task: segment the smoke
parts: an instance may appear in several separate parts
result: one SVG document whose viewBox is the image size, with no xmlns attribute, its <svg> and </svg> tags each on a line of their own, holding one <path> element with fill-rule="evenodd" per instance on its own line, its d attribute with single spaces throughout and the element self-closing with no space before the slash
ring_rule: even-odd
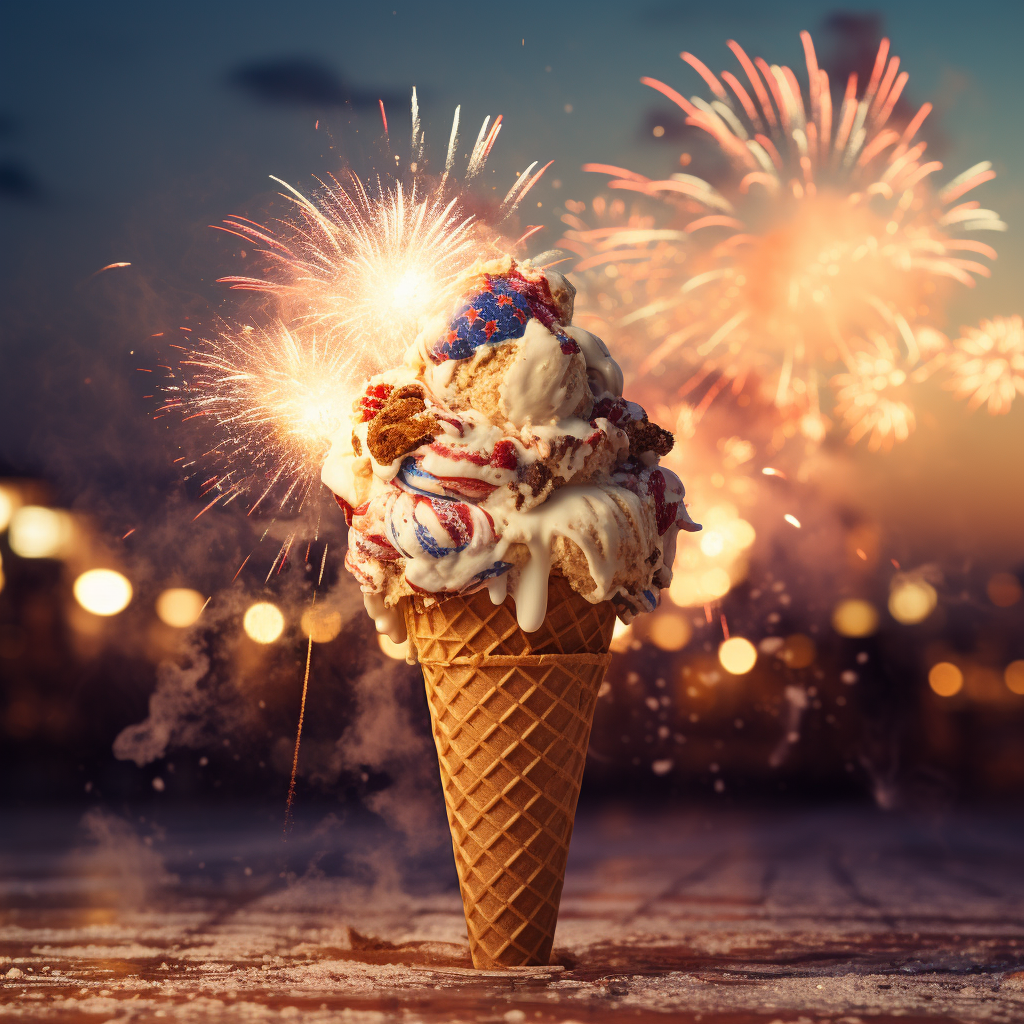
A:
<svg viewBox="0 0 1024 1024">
<path fill-rule="evenodd" d="M 343 632 L 330 643 L 314 643 L 298 772 L 305 786 L 331 792 L 357 795 L 367 807 L 403 836 L 410 852 L 422 852 L 444 839 L 436 759 L 428 727 L 428 714 L 418 670 L 380 654 L 356 587 L 347 576 L 316 599 L 317 610 L 342 616 Z M 174 657 L 159 664 L 146 718 L 123 729 L 113 742 L 114 756 L 142 767 L 181 749 L 212 751 L 230 744 L 234 750 L 247 746 L 250 762 L 261 760 L 260 749 L 282 778 L 290 774 L 297 716 L 306 644 L 299 626 L 301 608 L 310 606 L 299 580 L 282 583 L 279 599 L 293 628 L 274 644 L 263 648 L 240 636 L 239 624 L 248 599 L 241 593 L 220 595 Z"/>
<path fill-rule="evenodd" d="M 152 837 L 141 838 L 131 824 L 124 819 L 97 809 L 87 812 L 80 823 L 87 836 L 88 845 L 75 850 L 71 856 L 73 868 L 82 875 L 109 878 L 118 903 L 124 908 L 137 909 L 150 904 L 153 896 L 159 889 L 176 883 L 179 878 L 166 870 L 163 859 L 151 845 Z"/>
<path fill-rule="evenodd" d="M 355 718 L 337 743 L 336 756 L 339 770 L 372 767 L 386 771 L 392 780 L 391 785 L 367 798 L 367 805 L 406 837 L 411 850 L 415 852 L 435 846 L 444 839 L 438 793 L 436 756 L 431 740 L 422 728 L 417 729 L 409 700 L 400 700 L 400 694 L 412 681 L 420 694 L 419 671 L 379 657 L 373 667 L 364 672 L 354 684 L 357 707 Z M 425 701 L 420 701 L 417 706 L 426 715 Z"/>
<path fill-rule="evenodd" d="M 784 692 L 786 703 L 786 709 L 784 727 L 785 731 L 783 736 L 769 758 L 769 765 L 773 768 L 778 768 L 785 762 L 791 750 L 800 740 L 800 727 L 805 712 L 809 705 L 808 693 L 803 686 L 787 685 Z"/>
<path fill-rule="evenodd" d="M 198 747 L 210 740 L 210 732 L 215 720 L 216 703 L 210 689 L 200 689 L 200 684 L 207 676 L 210 666 L 209 658 L 198 653 L 188 665 L 181 667 L 166 661 L 157 668 L 157 685 L 149 701 L 149 714 L 143 722 L 125 728 L 114 741 L 113 753 L 120 760 L 131 760 L 140 767 L 163 757 L 170 746 Z"/>
</svg>

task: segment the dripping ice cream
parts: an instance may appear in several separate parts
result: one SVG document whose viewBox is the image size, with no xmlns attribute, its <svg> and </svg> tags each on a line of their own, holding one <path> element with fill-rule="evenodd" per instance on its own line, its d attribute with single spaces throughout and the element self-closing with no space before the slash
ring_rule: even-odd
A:
<svg viewBox="0 0 1024 1024">
<path fill-rule="evenodd" d="M 683 484 L 658 462 L 673 446 L 672 434 L 651 422 L 643 409 L 622 397 L 623 374 L 600 338 L 572 324 L 574 289 L 561 274 L 509 258 L 478 264 L 461 279 L 456 305 L 424 327 L 409 347 L 402 365 L 371 378 L 335 436 L 321 476 L 344 510 L 350 528 L 346 566 L 359 582 L 367 609 L 379 631 L 400 642 L 406 638 L 402 603 L 415 594 L 425 601 L 486 590 L 496 605 L 512 596 L 521 630 L 535 632 L 545 619 L 549 575 L 558 573 L 589 603 L 610 602 L 623 622 L 655 607 L 670 581 L 678 530 L 700 530 L 685 510 Z"/>
</svg>

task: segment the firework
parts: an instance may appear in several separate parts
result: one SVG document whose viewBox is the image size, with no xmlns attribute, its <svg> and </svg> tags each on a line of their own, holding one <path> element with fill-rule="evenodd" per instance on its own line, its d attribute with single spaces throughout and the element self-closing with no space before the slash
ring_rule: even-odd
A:
<svg viewBox="0 0 1024 1024">
<path fill-rule="evenodd" d="M 1024 322 L 1019 315 L 1007 317 L 996 316 L 989 320 L 983 320 L 977 328 L 969 327 L 962 329 L 961 337 L 955 342 L 947 364 L 950 377 L 946 387 L 955 392 L 956 398 L 968 398 L 968 408 L 974 410 L 986 404 L 989 414 L 996 415 L 1008 413 L 1017 394 L 1024 394 Z"/>
<path fill-rule="evenodd" d="M 850 350 L 849 370 L 836 376 L 830 381 L 836 397 L 836 415 L 849 430 L 847 441 L 852 445 L 867 436 L 869 450 L 890 450 L 894 443 L 905 441 L 915 428 L 916 420 L 908 389 L 922 380 L 920 369 L 908 371 L 897 344 L 881 335 L 874 335 L 871 345 Z"/>
<path fill-rule="evenodd" d="M 701 510 L 704 527 L 698 544 L 682 545 L 677 553 L 669 595 L 674 606 L 693 607 L 716 604 L 747 575 L 749 550 L 755 539 L 755 529 L 748 520 L 757 510 L 760 482 L 755 474 L 756 445 L 747 438 L 735 434 L 721 437 L 715 442 L 702 438 L 684 446 L 677 445 L 664 460 L 664 464 L 687 473 L 686 497 L 690 506 Z M 725 435 L 732 425 L 724 420 L 719 422 Z"/>
<path fill-rule="evenodd" d="M 211 499 L 208 508 L 219 502 L 226 504 L 258 489 L 251 512 L 276 490 L 279 507 L 302 503 L 318 479 L 319 467 L 351 397 L 347 387 L 353 355 L 340 346 L 327 344 L 313 330 L 293 331 L 280 322 L 261 327 L 225 324 L 219 334 L 200 340 L 196 347 L 186 350 L 175 378 L 164 387 L 165 401 L 160 412 L 181 409 L 188 419 L 201 419 L 213 425 L 213 446 L 185 468 L 201 465 L 215 471 L 202 482 L 202 495 Z"/>
<path fill-rule="evenodd" d="M 682 395 L 702 390 L 704 407 L 727 387 L 738 396 L 750 381 L 759 381 L 773 404 L 810 436 L 823 433 L 819 385 L 837 368 L 858 373 L 851 341 L 875 332 L 898 338 L 904 359 L 913 367 L 921 357 L 915 345 L 915 328 L 935 316 L 939 280 L 970 286 L 996 255 L 992 248 L 966 234 L 1006 228 L 995 213 L 964 197 L 995 175 L 988 163 L 977 164 L 939 189 L 932 183 L 942 164 L 924 159 L 926 145 L 916 137 L 932 106 L 926 104 L 904 124 L 894 124 L 893 111 L 908 79 L 884 39 L 866 86 L 851 75 L 836 105 L 827 73 L 818 67 L 810 35 L 803 33 L 809 87 L 803 91 L 791 69 L 751 60 L 735 42 L 729 42 L 748 84 L 729 71 L 717 77 L 692 54 L 681 55 L 711 89 L 714 99 L 687 99 L 661 81 L 642 79 L 685 111 L 686 123 L 706 132 L 731 168 L 717 185 L 683 172 L 658 180 L 618 167 L 585 165 L 610 176 L 609 187 L 658 201 L 655 207 L 600 202 L 598 224 L 587 223 L 578 207 L 566 215 L 565 245 L 584 257 L 577 268 L 598 275 L 602 315 L 625 328 L 640 325 L 657 346 L 646 345 L 640 372 L 662 374 L 661 387 Z"/>
<path fill-rule="evenodd" d="M 309 198 L 281 181 L 291 214 L 267 227 L 237 216 L 227 219 L 221 228 L 253 244 L 267 271 L 261 276 L 231 276 L 220 279 L 233 288 L 260 292 L 270 296 L 270 313 L 262 312 L 251 325 L 228 325 L 186 349 L 165 388 L 161 414 L 175 409 L 210 426 L 211 447 L 187 467 L 212 470 L 201 484 L 208 506 L 253 494 L 252 512 L 269 498 L 281 509 L 300 507 L 318 488 L 320 470 L 331 438 L 351 406 L 357 384 L 398 362 L 421 328 L 452 302 L 454 281 L 476 261 L 512 250 L 532 232 L 515 241 L 463 209 L 470 186 L 483 169 L 501 128 L 501 118 L 484 120 L 461 176 L 454 173 L 459 135 L 459 109 L 455 113 L 444 166 L 438 175 L 429 173 L 415 90 L 412 105 L 412 151 L 405 180 L 378 177 L 369 186 L 352 173 L 343 181 L 329 177 Z M 492 217 L 496 224 L 507 220 L 545 169 L 532 164 L 519 176 Z"/>
</svg>

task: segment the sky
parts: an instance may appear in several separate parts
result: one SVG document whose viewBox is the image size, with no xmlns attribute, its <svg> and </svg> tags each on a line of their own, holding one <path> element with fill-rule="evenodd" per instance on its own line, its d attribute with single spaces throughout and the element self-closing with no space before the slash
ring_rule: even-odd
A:
<svg viewBox="0 0 1024 1024">
<path fill-rule="evenodd" d="M 488 168 L 494 189 L 504 191 L 530 160 L 555 161 L 533 197 L 529 221 L 549 226 L 537 243 L 545 248 L 555 240 L 562 202 L 593 197 L 601 181 L 579 170 L 586 161 L 621 163 L 652 174 L 673 167 L 679 147 L 649 132 L 668 102 L 640 84 L 643 74 L 663 79 L 690 95 L 706 90 L 678 53 L 690 49 L 715 69 L 731 66 L 726 37 L 773 61 L 801 67 L 800 29 L 814 31 L 824 66 L 834 40 L 822 26 L 833 7 L 806 2 L 698 4 L 665 0 L 487 6 L 467 3 L 393 3 L 35 4 L 7 8 L 0 38 L 0 271 L 1 347 L 6 372 L 0 382 L 0 458 L 11 471 L 43 471 L 74 488 L 91 459 L 152 465 L 151 435 L 124 436 L 147 409 L 136 371 L 140 359 L 158 358 L 149 336 L 210 315 L 226 302 L 216 277 L 233 272 L 230 242 L 208 228 L 230 214 L 266 215 L 276 189 L 270 174 L 309 190 L 320 175 L 352 166 L 365 174 L 388 166 L 376 98 L 385 98 L 394 150 L 407 151 L 408 91 L 417 86 L 429 148 L 440 159 L 456 105 L 461 104 L 465 142 L 485 115 L 504 115 L 503 131 Z M 934 101 L 933 141 L 951 176 L 981 159 L 992 159 L 1000 176 L 981 197 L 1009 223 L 994 278 L 958 299 L 951 313 L 963 323 L 990 313 L 1014 313 L 1024 249 L 1017 227 L 1024 218 L 1024 140 L 1015 98 L 1024 93 L 1024 68 L 1015 54 L 1024 20 L 1021 4 L 998 2 L 972 10 L 944 1 L 843 9 L 878 14 L 911 76 L 907 93 L 914 102 Z M 133 265 L 96 275 L 114 261 Z M 293 95 L 296 65 L 302 97 Z"/>
</svg>

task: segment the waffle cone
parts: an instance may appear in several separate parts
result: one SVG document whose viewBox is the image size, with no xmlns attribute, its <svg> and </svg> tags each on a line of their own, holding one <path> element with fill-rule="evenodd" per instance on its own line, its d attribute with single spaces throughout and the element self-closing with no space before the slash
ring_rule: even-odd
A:
<svg viewBox="0 0 1024 1024">
<path fill-rule="evenodd" d="M 486 969 L 547 964 L 552 946 L 569 847 L 598 691 L 604 676 L 615 615 L 611 604 L 591 605 L 573 591 L 563 578 L 550 580 L 548 612 L 543 626 L 534 633 L 524 633 L 517 624 L 512 598 L 495 607 L 486 591 L 467 597 L 453 596 L 427 606 L 415 598 L 406 610 L 409 635 L 421 661 L 474 966 Z"/>
</svg>

